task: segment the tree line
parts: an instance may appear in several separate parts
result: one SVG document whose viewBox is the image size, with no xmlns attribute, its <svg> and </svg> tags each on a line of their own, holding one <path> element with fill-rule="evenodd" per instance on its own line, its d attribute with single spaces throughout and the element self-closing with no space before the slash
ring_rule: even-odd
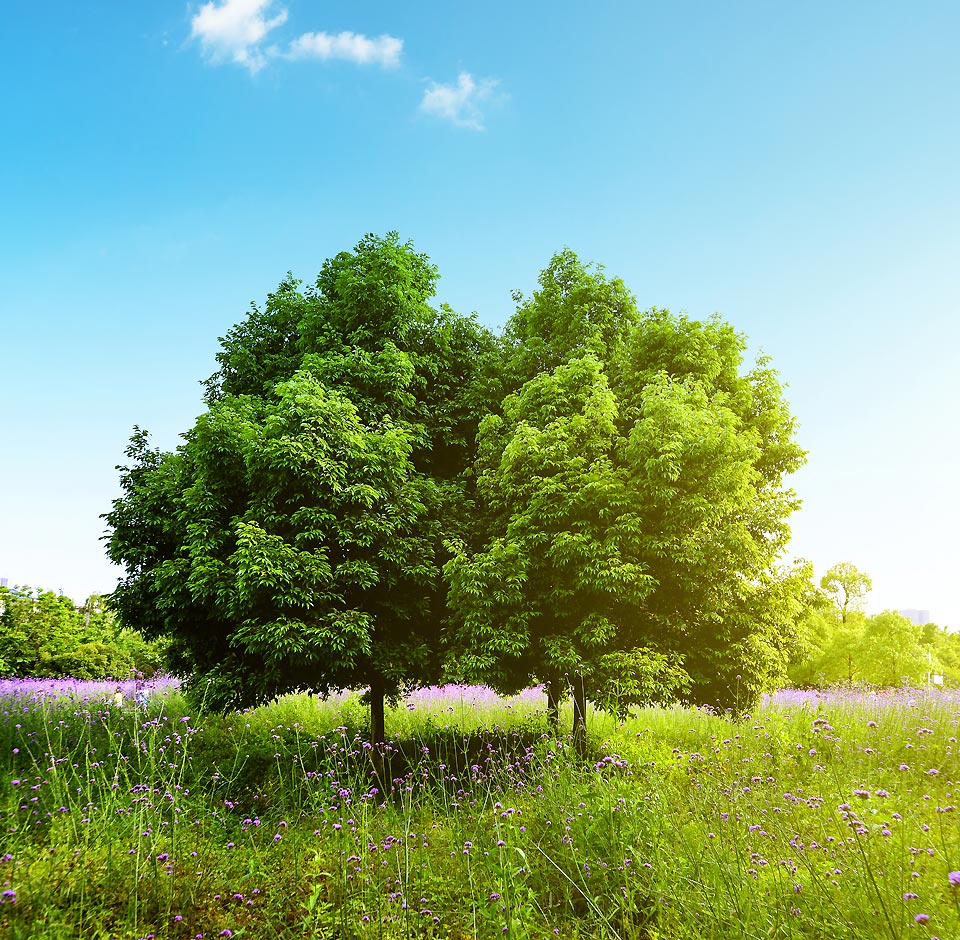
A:
<svg viewBox="0 0 960 940">
<path fill-rule="evenodd" d="M 152 675 L 164 665 L 163 640 L 148 642 L 137 630 L 120 624 L 106 597 L 92 594 L 81 606 L 62 594 L 24 586 L 9 588 L 4 586 L 0 588 L 0 676 L 60 677 L 65 676 L 91 680 L 122 677 L 134 672 Z"/>
<path fill-rule="evenodd" d="M 780 566 L 797 500 L 784 479 L 805 460 L 777 374 L 765 357 L 745 365 L 746 338 L 717 316 L 701 322 L 657 308 L 642 311 L 623 282 L 564 249 L 551 259 L 531 296 L 514 294 L 516 310 L 499 334 L 445 305 L 432 305 L 439 272 L 426 256 L 391 232 L 367 237 L 324 263 L 315 282 L 305 287 L 290 275 L 221 340 L 217 370 L 205 383 L 205 409 L 172 452 L 151 447 L 147 432 L 135 428 L 121 472 L 122 493 L 106 516 L 108 555 L 126 571 L 111 599 L 121 623 L 167 639 L 174 666 L 223 708 L 248 705 L 292 689 L 368 688 L 374 738 L 383 738 L 384 701 L 410 685 L 446 678 L 485 682 L 507 693 L 537 681 L 546 683 L 552 714 L 563 697 L 573 696 L 575 733 L 582 736 L 587 699 L 618 711 L 637 703 L 683 698 L 722 707 L 753 700 L 783 679 L 799 647 L 797 623 L 809 595 L 810 566 Z"/>
<path fill-rule="evenodd" d="M 869 617 L 863 612 L 863 604 L 872 587 L 871 577 L 848 561 L 833 566 L 823 575 L 817 587 L 810 583 L 807 590 L 807 598 L 798 621 L 798 648 L 787 675 L 793 684 L 803 686 L 821 686 L 845 683 L 890 687 L 923 685 L 938 676 L 949 685 L 960 685 L 960 635 L 932 622 L 919 625 L 891 609 Z"/>
</svg>

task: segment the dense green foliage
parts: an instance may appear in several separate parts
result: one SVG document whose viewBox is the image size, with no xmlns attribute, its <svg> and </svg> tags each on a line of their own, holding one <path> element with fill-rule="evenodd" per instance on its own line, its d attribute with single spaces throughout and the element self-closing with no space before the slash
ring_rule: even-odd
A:
<svg viewBox="0 0 960 940">
<path fill-rule="evenodd" d="M 172 635 L 176 665 L 220 705 L 250 704 L 295 688 L 370 687 L 373 707 L 382 714 L 384 694 L 396 694 L 405 682 L 430 682 L 440 675 L 439 636 L 446 609 L 440 574 L 444 539 L 462 536 L 470 503 L 468 470 L 476 427 L 496 387 L 493 338 L 472 318 L 429 306 L 438 274 L 427 258 L 390 235 L 371 237 L 327 262 L 314 285 L 304 293 L 291 278 L 222 340 L 219 370 L 207 383 L 208 408 L 173 454 L 152 452 L 143 433 L 134 435 L 122 477 L 123 495 L 108 515 L 110 556 L 128 570 L 113 599 L 125 622 L 140 624 L 151 635 Z"/>
<path fill-rule="evenodd" d="M 583 265 L 571 251 L 555 255 L 532 298 L 522 298 L 505 332 L 508 375 L 515 389 L 480 427 L 477 458 L 478 488 L 487 510 L 478 545 L 460 546 L 447 568 L 453 602 L 464 624 L 455 645 L 464 674 L 515 689 L 537 678 L 573 686 L 574 695 L 597 698 L 609 690 L 611 672 L 623 675 L 621 703 L 670 699 L 687 690 L 694 701 L 724 707 L 749 703 L 783 676 L 793 649 L 794 620 L 801 608 L 807 570 L 779 571 L 777 561 L 789 536 L 786 519 L 798 503 L 782 479 L 804 461 L 776 375 L 762 359 L 752 370 L 743 370 L 744 337 L 717 318 L 702 323 L 658 309 L 641 313 L 623 284 Z"/>
<path fill-rule="evenodd" d="M 783 479 L 804 460 L 776 374 L 765 360 L 744 368 L 745 338 L 717 318 L 701 323 L 657 309 L 641 313 L 627 287 L 564 251 L 553 257 L 532 297 L 516 296 L 517 309 L 498 341 L 470 317 L 430 305 L 438 274 L 427 258 L 393 235 L 370 237 L 325 263 L 315 284 L 305 291 L 291 277 L 223 338 L 218 370 L 206 383 L 208 408 L 172 454 L 151 450 L 145 433 L 135 432 L 121 479 L 123 494 L 109 514 L 109 554 L 128 571 L 113 597 L 121 618 L 155 636 L 171 636 L 175 665 L 219 705 L 249 704 L 295 688 L 369 687 L 377 738 L 384 696 L 446 673 L 513 691 L 535 680 L 548 682 L 553 704 L 572 691 L 579 720 L 588 697 L 616 710 L 688 694 L 696 702 L 743 707 L 782 677 L 794 646 L 794 628 L 809 573 L 777 569 L 797 501 Z"/>
<path fill-rule="evenodd" d="M 334 703 L 295 695 L 249 712 L 219 715 L 193 711 L 180 696 L 152 699 L 145 713 L 95 700 L 0 700 L 0 753 L 7 755 L 0 787 L 0 934 L 13 940 L 59 940 L 63 938 L 187 940 L 202 937 L 460 940 L 576 938 L 580 940 L 872 940 L 960 936 L 960 862 L 955 793 L 960 771 L 955 741 L 960 705 L 951 695 L 797 694 L 779 697 L 742 721 L 702 710 L 646 708 L 621 726 L 600 714 L 591 722 L 590 763 L 575 760 L 569 738 L 552 735 L 542 698 L 495 702 L 481 690 L 457 689 L 412 699 L 390 713 L 389 780 L 374 779 L 361 706 L 355 695 Z"/>
<path fill-rule="evenodd" d="M 151 675 L 162 666 L 164 650 L 161 642 L 148 642 L 135 630 L 120 626 L 107 598 L 93 594 L 80 608 L 70 598 L 47 591 L 22 586 L 12 589 L 0 586 L 0 676 L 71 676 L 81 679 L 95 679 L 124 676 L 133 671 Z"/>
</svg>

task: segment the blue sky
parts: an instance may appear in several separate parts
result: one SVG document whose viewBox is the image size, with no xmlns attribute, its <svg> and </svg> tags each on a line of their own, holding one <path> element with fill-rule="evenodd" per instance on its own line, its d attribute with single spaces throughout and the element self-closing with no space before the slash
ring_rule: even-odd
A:
<svg viewBox="0 0 960 940">
<path fill-rule="evenodd" d="M 10 2 L 0 27 L 0 401 L 0 576 L 82 597 L 116 583 L 99 541 L 131 427 L 144 426 L 168 449 L 201 409 L 199 381 L 213 371 L 217 340 L 290 271 L 310 281 L 327 257 L 353 246 L 364 233 L 396 229 L 439 265 L 440 299 L 497 327 L 512 313 L 511 289 L 531 290 L 552 253 L 566 245 L 624 279 L 642 307 L 661 306 L 702 318 L 718 311 L 772 358 L 784 381 L 810 462 L 792 481 L 805 503 L 793 520 L 793 551 L 824 568 L 847 559 L 874 576 L 870 609 L 928 607 L 937 621 L 960 627 L 958 522 L 960 287 L 960 7 L 952 3 L 570 3 L 402 4 L 243 0 L 208 3 Z"/>
</svg>

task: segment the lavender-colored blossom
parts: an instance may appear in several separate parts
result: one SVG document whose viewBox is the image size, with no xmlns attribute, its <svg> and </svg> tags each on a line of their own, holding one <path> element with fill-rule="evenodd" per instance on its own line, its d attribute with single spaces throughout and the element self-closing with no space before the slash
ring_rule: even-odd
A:
<svg viewBox="0 0 960 940">
<path fill-rule="evenodd" d="M 125 700 L 133 700 L 138 690 L 144 692 L 148 698 L 169 693 L 180 689 L 180 679 L 164 675 L 145 680 L 128 679 L 120 680 L 83 680 L 71 678 L 10 678 L 0 679 L 0 698 L 24 701 L 42 702 L 72 699 L 81 702 L 100 702 L 111 700 L 119 686 Z"/>
</svg>

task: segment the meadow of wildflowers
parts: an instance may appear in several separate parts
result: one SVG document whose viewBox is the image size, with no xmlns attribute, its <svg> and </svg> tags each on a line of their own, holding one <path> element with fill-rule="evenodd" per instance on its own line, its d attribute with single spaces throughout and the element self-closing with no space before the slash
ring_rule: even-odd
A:
<svg viewBox="0 0 960 940">
<path fill-rule="evenodd" d="M 939 938 L 960 938 L 959 697 L 956 693 L 780 693 L 740 720 L 689 708 L 645 709 L 621 725 L 601 713 L 591 715 L 591 761 L 576 760 L 570 741 L 551 733 L 540 689 L 505 700 L 482 688 L 447 687 L 416 692 L 389 711 L 390 740 L 377 760 L 365 738 L 365 711 L 356 694 L 325 701 L 303 694 L 241 713 L 211 715 L 185 698 L 172 680 L 159 680 L 138 706 L 133 685 L 115 702 L 115 684 L 17 680 L 0 684 L 0 937 L 207 938 L 220 937 L 427 938 Z"/>
</svg>

